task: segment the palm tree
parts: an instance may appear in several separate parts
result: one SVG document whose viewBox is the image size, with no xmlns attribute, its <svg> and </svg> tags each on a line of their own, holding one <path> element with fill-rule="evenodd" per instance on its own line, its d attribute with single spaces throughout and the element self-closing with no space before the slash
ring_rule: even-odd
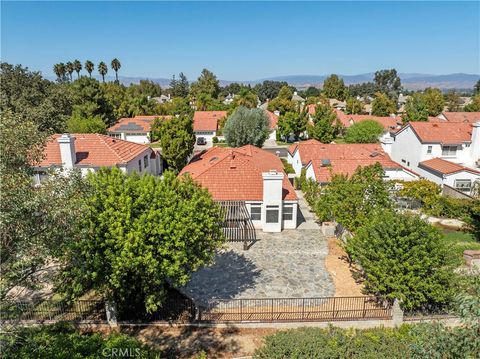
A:
<svg viewBox="0 0 480 359">
<path fill-rule="evenodd" d="M 91 75 L 94 70 L 95 66 L 94 68 L 94 63 L 92 61 L 88 60 L 86 60 L 84 66 L 85 70 L 89 73 L 89 77 L 91 78 Z"/>
<path fill-rule="evenodd" d="M 66 70 L 65 68 L 65 64 L 63 63 L 56 63 L 58 64 L 54 64 L 53 70 L 57 77 L 57 81 L 61 82 L 62 81 L 65 79 Z"/>
<path fill-rule="evenodd" d="M 249 108 L 256 108 L 257 106 L 258 100 L 257 95 L 245 88 L 241 90 L 240 90 L 238 94 L 235 96 L 234 101 L 234 106 L 236 107 L 243 106 Z"/>
<path fill-rule="evenodd" d="M 121 67 L 121 65 L 120 61 L 116 58 L 114 58 L 111 62 L 111 68 L 115 71 L 116 77 L 116 81 L 118 84 L 118 71 Z"/>
<path fill-rule="evenodd" d="M 76 59 L 75 61 L 74 59 L 73 66 L 76 73 L 77 71 L 77 78 L 79 78 L 79 74 L 82 69 L 82 65 L 80 61 Z"/>
<path fill-rule="evenodd" d="M 71 81 L 72 79 L 72 75 L 74 71 L 74 67 L 72 62 L 68 61 L 70 62 L 67 62 L 65 66 L 66 70 L 66 71 L 69 75 Z"/>
<path fill-rule="evenodd" d="M 98 64 L 98 71 L 99 73 L 102 77 L 103 82 L 105 83 L 105 75 L 106 75 L 108 71 L 108 67 L 103 61 Z"/>
</svg>

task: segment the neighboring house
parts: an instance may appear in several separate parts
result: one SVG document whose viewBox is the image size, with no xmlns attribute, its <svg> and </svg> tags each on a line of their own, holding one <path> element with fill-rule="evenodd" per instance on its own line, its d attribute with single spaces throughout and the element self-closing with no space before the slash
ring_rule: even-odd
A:
<svg viewBox="0 0 480 359">
<path fill-rule="evenodd" d="M 399 114 L 403 114 L 405 111 L 405 106 L 407 101 L 410 97 L 411 96 L 406 96 L 401 93 L 400 92 L 397 102 L 397 107 L 399 108 L 397 112 Z"/>
<path fill-rule="evenodd" d="M 162 173 L 162 167 L 160 154 L 147 146 L 99 134 L 82 134 L 58 134 L 52 135 L 45 147 L 43 160 L 35 167 L 35 182 L 40 183 L 43 177 L 47 175 L 47 171 L 51 169 L 61 169 L 70 170 L 75 168 L 80 170 L 83 175 L 89 172 L 94 172 L 103 167 L 117 167 L 127 173 L 137 172 L 158 175 Z"/>
<path fill-rule="evenodd" d="M 450 122 L 460 122 L 471 123 L 480 122 L 480 112 L 446 112 L 446 111 L 441 113 L 441 114 L 437 116 L 438 119 Z"/>
<path fill-rule="evenodd" d="M 309 140 L 295 144 L 289 147 L 287 160 L 293 167 L 297 176 L 300 176 L 302 169 L 305 169 L 306 177 L 314 179 L 320 183 L 326 183 L 330 182 L 332 174 L 340 174 L 349 175 L 353 174 L 358 167 L 373 165 L 377 162 L 381 164 L 385 172 L 384 179 L 414 180 L 418 178 L 417 174 L 393 161 L 388 154 L 384 152 L 381 146 L 377 144 L 324 144 L 316 140 Z"/>
<path fill-rule="evenodd" d="M 166 95 L 162 95 L 164 94 L 160 95 L 162 96 L 156 97 L 151 98 L 157 102 L 157 103 L 162 104 L 173 101 L 172 100 L 170 94 Z"/>
<path fill-rule="evenodd" d="M 480 143 L 480 122 L 473 123 L 441 121 L 443 122 L 410 122 L 395 134 L 394 142 L 392 148 L 392 159 L 418 173 L 422 176 L 437 183 L 451 185 L 465 192 L 466 183 L 473 184 L 474 179 L 480 179 L 479 171 Z M 452 179 L 458 180 L 458 184 L 452 183 Z"/>
<path fill-rule="evenodd" d="M 304 103 L 305 101 L 305 99 L 298 95 L 299 94 L 295 91 L 292 96 L 292 101 L 297 102 Z"/>
<path fill-rule="evenodd" d="M 218 126 L 218 121 L 223 118 L 227 117 L 227 111 L 195 111 L 193 119 L 193 128 L 196 138 L 202 137 L 206 139 L 207 143 L 207 146 L 211 147 L 213 142 L 212 138 L 217 136 Z"/>
<path fill-rule="evenodd" d="M 123 118 L 119 119 L 116 123 L 107 130 L 107 134 L 112 137 L 117 138 L 124 140 L 142 144 L 147 144 L 151 142 L 151 127 L 155 118 L 168 119 L 172 116 L 160 116 L 156 115 L 148 116 L 144 115 L 140 115 L 132 118 Z"/>
<path fill-rule="evenodd" d="M 255 228 L 268 232 L 279 232 L 283 229 L 293 229 L 297 227 L 297 215 L 298 199 L 292 185 L 285 174 L 281 160 L 274 154 L 251 145 L 247 145 L 239 148 L 230 148 L 214 147 L 194 157 L 189 165 L 183 168 L 179 175 L 189 175 L 203 187 L 207 188 L 215 201 L 244 201 L 252 222 Z"/>
<path fill-rule="evenodd" d="M 269 139 L 272 140 L 276 140 L 277 136 L 276 134 L 278 121 L 280 114 L 278 110 L 273 112 L 266 110 L 265 111 L 269 119 L 269 127 L 270 131 L 269 134 Z"/>
<path fill-rule="evenodd" d="M 329 105 L 334 108 L 338 110 L 345 110 L 346 108 L 346 103 L 345 101 L 341 101 L 336 99 L 329 99 Z"/>
<path fill-rule="evenodd" d="M 227 105 L 231 104 L 234 100 L 235 96 L 235 94 L 231 94 L 229 93 L 225 98 L 223 101 L 224 104 Z"/>
</svg>

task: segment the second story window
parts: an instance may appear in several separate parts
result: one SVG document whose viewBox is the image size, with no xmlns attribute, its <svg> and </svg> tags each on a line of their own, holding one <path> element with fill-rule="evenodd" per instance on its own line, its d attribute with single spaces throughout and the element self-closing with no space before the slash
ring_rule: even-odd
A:
<svg viewBox="0 0 480 359">
<path fill-rule="evenodd" d="M 452 157 L 456 156 L 457 148 L 457 146 L 442 146 L 442 156 L 445 156 Z"/>
<path fill-rule="evenodd" d="M 427 149 L 427 154 L 431 154 L 432 152 L 432 146 L 428 146 Z"/>
</svg>

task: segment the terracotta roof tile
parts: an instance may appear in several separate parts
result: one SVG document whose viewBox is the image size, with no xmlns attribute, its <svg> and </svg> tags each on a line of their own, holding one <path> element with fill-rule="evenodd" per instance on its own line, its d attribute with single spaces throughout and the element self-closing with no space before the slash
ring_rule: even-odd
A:
<svg viewBox="0 0 480 359">
<path fill-rule="evenodd" d="M 71 134 L 75 139 L 76 165 L 82 166 L 103 167 L 108 167 L 121 164 L 125 164 L 142 153 L 150 154 L 153 151 L 147 146 L 110 137 L 105 135 L 97 134 Z M 54 134 L 47 143 L 44 152 L 44 159 L 37 165 L 41 167 L 61 166 L 62 162 L 60 154 L 60 148 L 57 139 L 62 135 Z"/>
<path fill-rule="evenodd" d="M 230 148 L 214 147 L 196 156 L 189 165 L 182 170 L 179 175 L 183 175 L 188 174 L 201 185 L 207 188 L 215 200 L 244 200 L 263 201 L 263 182 L 262 173 L 272 170 L 283 171 L 283 165 L 281 161 L 278 157 L 271 153 L 253 146 L 248 145 L 238 148 Z M 285 173 L 283 184 L 283 196 L 284 200 L 296 200 L 297 197 L 293 188 Z"/>
<path fill-rule="evenodd" d="M 119 119 L 116 123 L 107 130 L 107 132 L 151 132 L 151 126 L 155 118 L 169 119 L 173 116 L 144 115 L 140 115 L 132 118 L 123 118 Z"/>
<path fill-rule="evenodd" d="M 276 128 L 278 121 L 279 117 L 272 112 L 267 110 L 266 109 L 266 113 L 269 118 L 270 122 L 270 129 L 272 130 Z"/>
<path fill-rule="evenodd" d="M 227 111 L 195 111 L 193 119 L 193 131 L 216 131 L 218 128 L 218 121 L 222 118 L 227 116 Z"/>
<path fill-rule="evenodd" d="M 468 123 L 436 122 L 411 122 L 406 126 L 410 126 L 414 131 L 422 142 L 448 144 L 460 144 L 464 142 L 470 142 L 472 133 L 472 125 Z"/>
<path fill-rule="evenodd" d="M 443 114 L 449 122 L 459 122 L 474 123 L 478 121 L 480 121 L 480 112 L 443 112 Z"/>
<path fill-rule="evenodd" d="M 398 128 L 402 122 L 401 117 L 380 116 L 366 115 L 349 115 L 340 110 L 336 110 L 337 116 L 342 124 L 347 128 L 354 124 L 367 120 L 373 120 L 379 123 L 387 130 L 392 130 Z"/>
<path fill-rule="evenodd" d="M 469 168 L 440 158 L 434 158 L 429 160 L 423 161 L 419 163 L 419 167 L 427 168 L 439 173 L 444 174 L 450 174 L 463 171 L 466 171 L 480 174 L 480 172 L 474 169 Z"/>
</svg>

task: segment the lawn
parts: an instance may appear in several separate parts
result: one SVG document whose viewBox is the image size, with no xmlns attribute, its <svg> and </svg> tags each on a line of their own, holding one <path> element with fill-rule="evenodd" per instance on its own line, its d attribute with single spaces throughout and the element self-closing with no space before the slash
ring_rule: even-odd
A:
<svg viewBox="0 0 480 359">
<path fill-rule="evenodd" d="M 463 258 L 463 250 L 480 250 L 480 242 L 476 241 L 471 233 L 468 233 L 460 231 L 447 230 L 443 230 L 445 240 L 450 244 L 453 244 L 455 253 L 459 258 Z"/>
<path fill-rule="evenodd" d="M 223 142 L 217 142 L 219 143 L 214 143 L 213 146 L 222 147 L 228 147 L 227 143 Z"/>
</svg>

